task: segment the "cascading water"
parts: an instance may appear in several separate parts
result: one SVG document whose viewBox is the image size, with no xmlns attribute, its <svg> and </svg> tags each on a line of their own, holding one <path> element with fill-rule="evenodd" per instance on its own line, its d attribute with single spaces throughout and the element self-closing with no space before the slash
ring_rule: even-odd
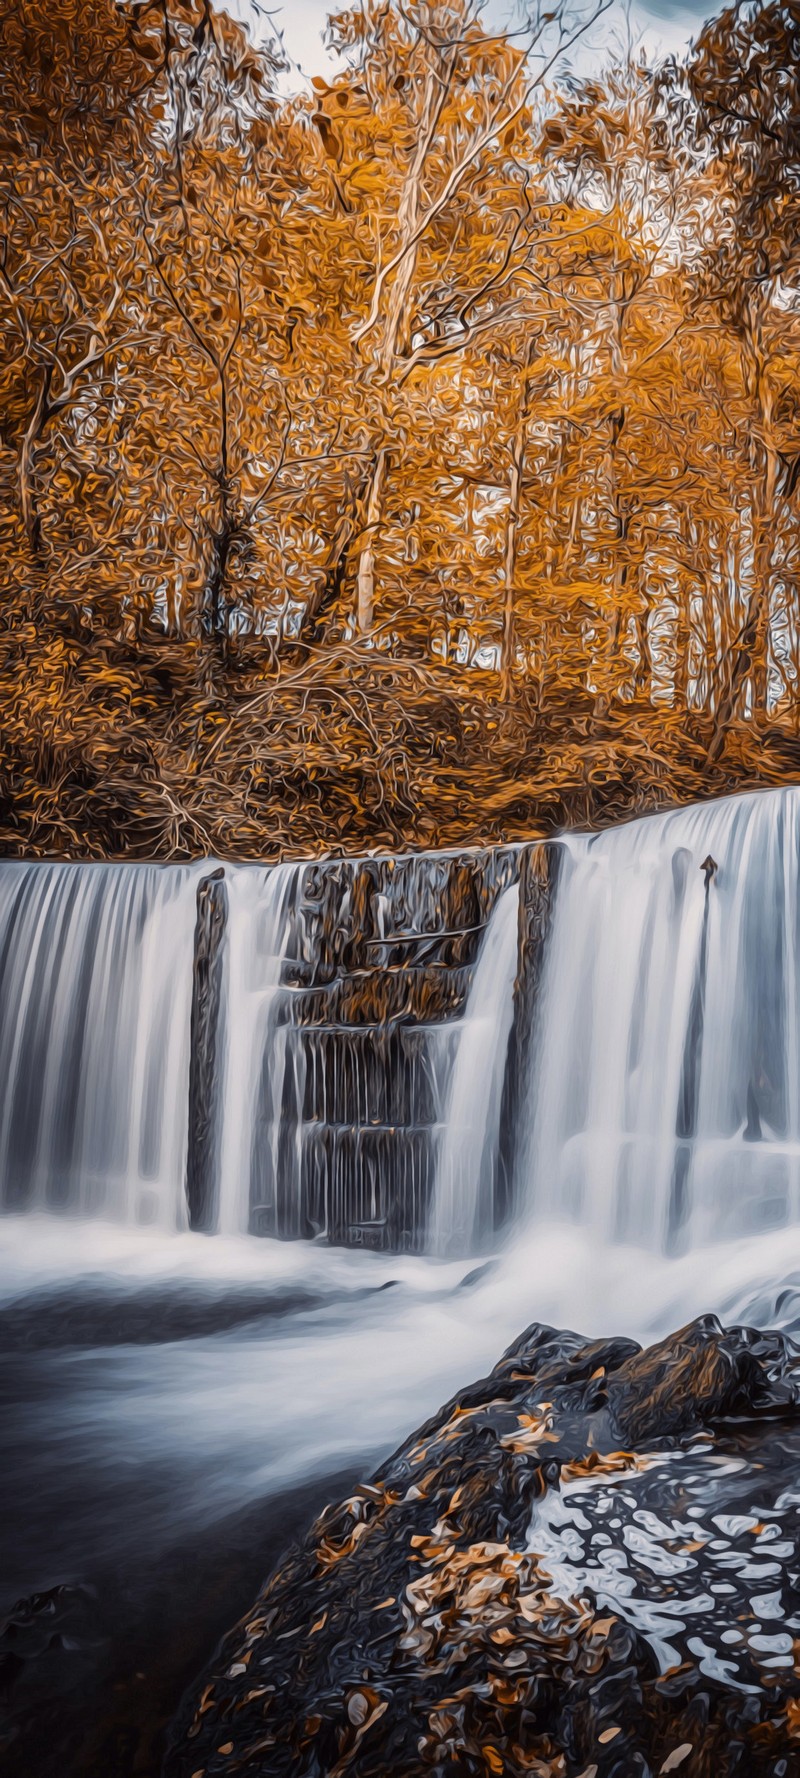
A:
<svg viewBox="0 0 800 1778">
<path fill-rule="evenodd" d="M 570 1218 L 604 1241 L 626 1241 L 671 1251 L 800 1221 L 800 904 L 800 790 L 789 789 L 734 798 L 640 820 L 608 834 L 567 837 L 547 956 L 522 1174 L 522 1210 L 529 1219 Z"/>
<path fill-rule="evenodd" d="M 278 1151 L 286 1070 L 296 1059 L 287 1053 L 287 1025 L 279 1019 L 282 1008 L 282 970 L 291 935 L 290 906 L 300 867 L 286 863 L 269 870 L 241 869 L 228 872 L 229 908 L 226 935 L 226 966 L 221 1079 L 218 1229 L 221 1234 L 244 1234 L 249 1231 L 254 1182 L 266 1161 L 273 1180 L 278 1173 Z"/>
<path fill-rule="evenodd" d="M 175 1228 L 186 1224 L 184 1187 L 195 867 L 167 869 L 148 866 L 3 863 L 0 870 L 0 1198 L 8 1210 L 68 1209 L 80 1214 Z"/>
<path fill-rule="evenodd" d="M 674 1254 L 717 1239 L 800 1223 L 800 790 L 748 795 L 641 820 L 597 836 L 566 836 L 536 1001 L 532 1072 L 517 1094 L 517 1225 L 573 1221 L 607 1246 L 628 1242 Z M 223 1234 L 317 1235 L 389 1246 L 427 1245 L 438 1255 L 485 1249 L 492 1239 L 507 1055 L 517 999 L 519 890 L 510 854 L 480 891 L 489 914 L 476 962 L 474 934 L 486 918 L 477 903 L 461 904 L 459 932 L 439 903 L 469 865 L 443 856 L 378 863 L 224 867 L 226 904 L 213 1108 L 214 1229 Z M 7 1211 L 58 1210 L 169 1229 L 186 1226 L 189 1057 L 196 892 L 209 866 L 0 864 L 0 1198 Z"/>
<path fill-rule="evenodd" d="M 186 1174 L 190 1027 L 196 887 L 207 866 L 0 864 L 0 1201 L 6 1210 L 60 1210 L 134 1224 L 176 1229 L 187 1227 Z M 255 1139 L 263 1121 L 265 1097 L 280 1098 L 279 1065 L 283 1053 L 277 1018 L 282 960 L 289 933 L 287 903 L 298 866 L 227 869 L 230 914 L 225 931 L 217 1169 L 220 1183 L 216 1220 L 220 1233 L 244 1233 L 248 1226 Z"/>
<path fill-rule="evenodd" d="M 424 1241 L 438 1135 L 480 917 L 480 870 L 488 870 L 487 901 L 508 877 L 508 858 L 489 854 L 469 861 L 434 854 L 425 858 L 346 863 L 169 867 L 6 863 L 0 867 L 0 1055 L 5 1067 L 0 1102 L 0 1202 L 7 1211 L 57 1210 L 139 1226 L 192 1227 L 222 1235 L 314 1236 L 369 1245 L 418 1248 Z"/>
<path fill-rule="evenodd" d="M 514 982 L 517 969 L 519 884 L 514 882 L 500 897 L 485 934 L 463 1020 L 447 1099 L 430 1230 L 430 1243 L 435 1253 L 469 1253 L 491 1236 L 493 1228 L 493 1187 L 499 1149 L 501 1105 L 509 1037 L 512 1023 Z"/>
</svg>

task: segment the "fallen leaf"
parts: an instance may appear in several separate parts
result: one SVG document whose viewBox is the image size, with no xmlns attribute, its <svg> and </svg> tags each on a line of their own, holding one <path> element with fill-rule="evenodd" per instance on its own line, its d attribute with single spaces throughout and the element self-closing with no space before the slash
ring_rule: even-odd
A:
<svg viewBox="0 0 800 1778">
<path fill-rule="evenodd" d="M 692 1744 L 687 1742 L 680 1745 L 668 1755 L 659 1770 L 660 1775 L 670 1773 L 678 1768 L 692 1751 Z"/>
</svg>

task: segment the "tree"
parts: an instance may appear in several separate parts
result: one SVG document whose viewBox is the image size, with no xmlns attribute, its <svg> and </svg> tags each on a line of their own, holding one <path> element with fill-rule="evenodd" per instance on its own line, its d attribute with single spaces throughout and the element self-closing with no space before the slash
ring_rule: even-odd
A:
<svg viewBox="0 0 800 1778">
<path fill-rule="evenodd" d="M 8 844 L 58 850 L 250 853 L 522 834 L 556 821 L 597 820 L 685 796 L 791 770 L 799 706 L 800 306 L 795 288 L 798 197 L 795 12 L 783 4 L 738 6 L 706 30 L 687 70 L 617 60 L 588 79 L 563 72 L 582 19 L 545 12 L 525 35 L 491 34 L 471 0 L 370 1 L 331 20 L 341 72 L 288 99 L 278 92 L 276 56 L 207 0 L 54 0 L 50 13 L 25 0 L 0 20 L 0 296 L 0 536 L 0 795 Z"/>
<path fill-rule="evenodd" d="M 755 480 L 749 523 L 752 560 L 751 587 L 739 633 L 725 666 L 710 757 L 717 757 L 748 680 L 755 710 L 765 714 L 769 702 L 771 609 L 776 551 L 776 529 L 780 526 L 782 496 L 792 477 L 782 478 L 781 402 L 791 408 L 791 446 L 796 442 L 796 394 L 787 390 L 781 363 L 786 345 L 780 295 L 797 278 L 800 207 L 800 128 L 798 124 L 800 16 L 795 6 L 771 1 L 730 7 L 703 31 L 687 72 L 687 88 L 696 107 L 698 130 L 717 156 L 723 190 L 718 212 L 724 224 L 708 271 L 715 281 L 719 310 L 740 346 L 745 384 L 750 404 L 751 464 Z"/>
<path fill-rule="evenodd" d="M 368 465 L 357 495 L 362 524 L 356 571 L 356 623 L 363 633 L 374 624 L 376 548 L 386 502 L 392 433 L 406 437 L 428 386 L 418 371 L 468 348 L 496 319 L 489 311 L 527 251 L 533 222 L 525 172 L 513 148 L 532 123 L 534 104 L 556 60 L 586 26 L 585 19 L 570 30 L 565 11 L 543 14 L 523 46 L 484 31 L 472 0 L 451 0 L 405 11 L 375 4 L 333 19 L 334 41 L 354 58 L 355 79 L 326 90 L 316 116 L 328 156 L 336 162 L 339 193 L 346 204 L 348 183 L 370 197 L 370 239 L 364 255 L 371 291 L 367 313 L 353 327 L 352 338 L 361 358 L 359 380 L 373 414 Z M 489 190 L 493 205 L 490 230 L 480 222 Z M 371 104 L 351 110 L 350 86 Z"/>
</svg>

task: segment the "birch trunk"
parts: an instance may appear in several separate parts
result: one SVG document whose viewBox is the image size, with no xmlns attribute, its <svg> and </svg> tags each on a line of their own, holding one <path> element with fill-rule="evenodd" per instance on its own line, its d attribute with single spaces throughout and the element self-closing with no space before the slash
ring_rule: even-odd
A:
<svg viewBox="0 0 800 1778">
<path fill-rule="evenodd" d="M 727 728 L 737 715 L 747 682 L 750 677 L 754 710 L 765 715 L 768 703 L 768 672 L 772 567 L 776 518 L 779 459 L 772 437 L 772 402 L 763 372 L 763 361 L 754 349 L 756 368 L 754 379 L 760 431 L 761 471 L 756 490 L 753 530 L 753 581 L 741 628 L 727 659 L 713 732 L 707 756 L 708 763 L 713 763 L 722 752 Z"/>
<path fill-rule="evenodd" d="M 511 469 L 504 552 L 504 577 L 503 632 L 501 662 L 503 700 L 508 701 L 512 695 L 516 649 L 516 573 L 521 513 L 521 502 L 525 463 L 525 442 L 531 395 L 531 375 L 536 343 L 532 338 L 527 345 L 522 368 L 520 404 L 516 427 L 511 448 Z"/>
<path fill-rule="evenodd" d="M 367 634 L 373 629 L 375 613 L 375 538 L 382 518 L 386 452 L 382 448 L 377 455 L 368 494 L 366 514 L 366 538 L 359 557 L 357 580 L 357 626 L 360 634 Z"/>
<path fill-rule="evenodd" d="M 516 596 L 515 587 L 521 502 L 521 492 L 524 461 L 524 436 L 526 413 L 523 409 L 513 443 L 504 557 L 504 609 L 502 655 L 502 696 L 506 702 L 512 696 L 516 647 Z"/>
<path fill-rule="evenodd" d="M 427 77 L 416 149 L 404 182 L 398 212 L 401 257 L 390 289 L 384 334 L 378 360 L 379 373 L 384 383 L 389 381 L 398 355 L 408 343 L 410 320 L 410 301 L 418 260 L 417 232 L 420 220 L 423 172 L 430 148 L 435 119 L 441 104 L 441 88 L 432 68 Z M 375 593 L 375 545 L 382 521 L 386 449 L 381 447 L 378 452 L 367 502 L 367 532 L 357 567 L 357 623 L 359 632 L 365 633 L 374 626 Z"/>
</svg>

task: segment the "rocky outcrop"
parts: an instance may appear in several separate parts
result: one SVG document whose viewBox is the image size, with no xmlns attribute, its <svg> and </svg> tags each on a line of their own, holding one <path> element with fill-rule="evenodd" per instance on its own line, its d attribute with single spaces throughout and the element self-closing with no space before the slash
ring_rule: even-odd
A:
<svg viewBox="0 0 800 1778">
<path fill-rule="evenodd" d="M 501 1224 L 514 1206 L 516 1176 L 522 1157 L 522 1129 L 530 1086 L 533 1051 L 543 978 L 544 951 L 551 920 L 562 855 L 561 847 L 556 843 L 535 843 L 519 850 L 519 895 L 517 967 L 513 995 L 513 1014 L 503 1091 L 496 1199 L 496 1222 Z"/>
<path fill-rule="evenodd" d="M 259 1234 L 326 1239 L 336 1243 L 403 1251 L 423 1248 L 436 1171 L 437 1139 L 456 1042 L 483 935 L 500 893 L 518 876 L 520 847 L 351 860 L 327 859 L 298 867 L 283 978 L 286 988 L 280 1015 L 286 1060 L 282 1098 L 260 1116 L 251 1228 Z"/>
<path fill-rule="evenodd" d="M 721 1326 L 709 1316 L 647 1352 L 623 1338 L 593 1341 L 543 1326 L 531 1326 L 487 1378 L 460 1393 L 351 1497 L 325 1512 L 264 1588 L 251 1613 L 229 1636 L 179 1724 L 166 1768 L 169 1778 L 384 1778 L 415 1774 L 535 1774 L 539 1778 L 639 1778 L 676 1771 L 687 1778 L 786 1778 L 800 1769 L 800 1612 L 797 1514 L 800 1437 L 798 1353 L 779 1335 Z"/>
<path fill-rule="evenodd" d="M 228 908 L 223 867 L 202 878 L 197 888 L 192 990 L 187 1165 L 186 1188 L 190 1227 L 207 1232 L 213 1229 L 216 1218 L 217 1129 L 219 1111 L 223 962 L 223 942 Z"/>
<path fill-rule="evenodd" d="M 269 924 L 269 872 L 261 873 L 264 927 L 252 931 L 254 977 L 246 992 L 263 1000 L 258 1039 L 264 1051 L 254 1100 L 249 1189 L 249 1226 L 252 1233 L 405 1251 L 426 1246 L 448 1088 L 481 946 L 500 896 L 520 878 L 520 916 L 510 1039 L 499 1061 L 503 1084 L 502 1139 L 488 1159 L 486 1197 L 496 1227 L 506 1222 L 513 1206 L 521 1117 L 528 1086 L 543 954 L 557 878 L 559 846 L 540 844 L 354 860 L 328 859 L 296 864 L 272 928 Z M 237 918 L 235 888 L 230 908 L 224 870 L 220 867 L 198 883 L 193 962 L 186 1193 L 191 1228 L 211 1231 L 219 1222 L 221 1156 L 226 1025 L 237 1026 L 229 992 L 228 940 Z M 260 980 L 265 956 L 274 960 L 276 978 Z"/>
</svg>

